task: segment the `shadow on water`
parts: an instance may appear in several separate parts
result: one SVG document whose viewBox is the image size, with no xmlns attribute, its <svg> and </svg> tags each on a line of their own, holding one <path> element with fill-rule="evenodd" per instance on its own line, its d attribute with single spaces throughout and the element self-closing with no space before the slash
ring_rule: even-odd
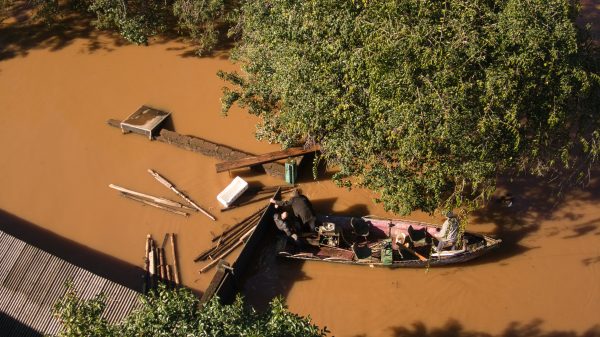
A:
<svg viewBox="0 0 600 337">
<path fill-rule="evenodd" d="M 600 218 L 580 223 L 572 224 L 586 215 L 569 209 L 565 209 L 565 205 L 578 205 L 591 202 L 600 202 L 600 179 L 593 179 L 586 188 L 574 187 L 564 191 L 559 195 L 555 186 L 540 178 L 528 176 L 516 178 L 511 181 L 500 181 L 498 185 L 498 192 L 490 201 L 487 206 L 472 213 L 472 220 L 469 226 L 470 230 L 477 231 L 477 223 L 491 223 L 496 225 L 493 235 L 504 241 L 497 251 L 474 261 L 470 264 L 497 262 L 525 252 L 536 247 L 527 247 L 520 244 L 523 239 L 534 233 L 538 233 L 543 229 L 542 235 L 553 236 L 563 233 L 563 239 L 572 239 L 596 233 L 600 228 Z M 562 224 L 558 227 L 551 227 L 542 228 L 540 223 L 550 220 Z M 593 172 L 592 176 L 598 176 L 598 172 Z"/>
<path fill-rule="evenodd" d="M 2 331 L 0 331 L 0 336 L 16 336 L 41 337 L 44 335 L 28 326 L 23 324 L 20 322 L 0 311 L 0 321 L 3 322 L 2 327 Z"/>
<path fill-rule="evenodd" d="M 27 56 L 31 50 L 47 49 L 51 51 L 57 51 L 69 46 L 77 39 L 86 39 L 86 52 L 91 53 L 99 50 L 106 51 L 112 51 L 116 48 L 131 44 L 117 33 L 108 31 L 100 31 L 93 26 L 93 16 L 73 11 L 68 12 L 61 18 L 50 24 L 45 23 L 33 17 L 29 6 L 25 3 L 16 6 L 10 11 L 5 21 L 12 20 L 12 23 L 3 23 L 0 16 L 0 61 Z M 228 59 L 234 41 L 227 36 L 227 27 L 219 27 L 219 41 L 212 51 L 201 55 L 197 53 L 198 45 L 192 40 L 179 36 L 176 31 L 170 31 L 160 36 L 149 37 L 149 44 L 166 44 L 172 42 L 182 43 L 180 47 L 168 47 L 167 51 L 176 51 L 180 57 L 200 57 L 224 59 Z"/>
<path fill-rule="evenodd" d="M 276 257 L 276 244 L 278 235 L 274 229 L 263 237 L 263 243 L 253 254 L 253 262 L 249 267 L 243 281 L 243 295 L 245 296 L 247 303 L 251 304 L 254 308 L 261 311 L 267 309 L 270 301 L 277 296 L 287 296 L 295 283 L 312 279 L 306 275 L 302 270 L 303 261 L 282 261 Z"/>
<path fill-rule="evenodd" d="M 448 321 L 443 327 L 437 328 L 428 328 L 423 322 L 414 322 L 411 327 L 398 326 L 390 328 L 391 332 L 389 337 L 600 337 L 600 325 L 593 326 L 583 333 L 577 333 L 573 331 L 546 331 L 542 330 L 543 321 L 538 319 L 527 323 L 520 323 L 514 322 L 509 324 L 505 330 L 498 334 L 492 334 L 481 331 L 470 331 L 465 329 L 460 322 L 453 320 Z M 352 337 L 369 337 L 369 334 L 357 334 Z"/>
<path fill-rule="evenodd" d="M 142 269 L 95 250 L 91 249 L 76 242 L 60 236 L 5 211 L 0 209 L 0 230 L 5 232 L 31 245 L 36 247 L 86 270 L 136 291 L 141 291 L 141 280 L 143 273 Z"/>
<path fill-rule="evenodd" d="M 23 57 L 28 55 L 31 50 L 43 49 L 47 49 L 51 51 L 57 51 L 69 46 L 76 39 L 83 38 L 87 39 L 87 51 L 91 53 L 98 50 L 104 50 L 109 51 L 114 50 L 108 45 L 99 39 L 101 33 L 92 26 L 91 19 L 79 16 L 70 16 L 63 19 L 56 23 L 51 25 L 40 22 L 34 22 L 30 15 L 26 6 L 21 6 L 11 13 L 16 22 L 9 24 L 2 24 L 0 27 L 0 61 L 6 60 L 16 57 Z M 112 43 L 116 47 L 125 44 L 124 40 L 117 38 L 113 35 L 104 34 L 102 35 L 114 37 Z"/>
</svg>

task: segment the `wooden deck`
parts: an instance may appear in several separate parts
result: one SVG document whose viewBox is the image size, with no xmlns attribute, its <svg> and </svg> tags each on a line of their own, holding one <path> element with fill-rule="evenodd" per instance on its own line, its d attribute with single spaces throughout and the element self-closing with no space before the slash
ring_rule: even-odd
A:
<svg viewBox="0 0 600 337">
<path fill-rule="evenodd" d="M 138 297 L 140 293 L 101 277 L 24 242 L 0 230 L 0 336 L 32 336 L 51 335 L 55 334 L 60 330 L 61 326 L 57 319 L 53 317 L 51 310 L 54 304 L 66 291 L 65 283 L 70 280 L 79 294 L 83 299 L 89 299 L 102 292 L 106 295 L 107 305 L 103 315 L 110 323 L 119 321 L 140 304 Z"/>
</svg>

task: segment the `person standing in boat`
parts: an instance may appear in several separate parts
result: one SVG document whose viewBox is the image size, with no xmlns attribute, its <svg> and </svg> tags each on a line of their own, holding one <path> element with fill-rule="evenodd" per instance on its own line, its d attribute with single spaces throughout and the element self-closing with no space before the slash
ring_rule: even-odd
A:
<svg viewBox="0 0 600 337">
<path fill-rule="evenodd" d="M 455 245 L 457 241 L 459 232 L 459 226 L 460 222 L 456 216 L 452 211 L 446 212 L 446 219 L 442 226 L 441 230 L 433 236 L 438 240 L 437 249 L 438 252 L 442 251 L 444 248 L 451 247 Z"/>
<path fill-rule="evenodd" d="M 297 233 L 298 231 L 292 220 L 289 216 L 287 211 L 279 213 L 277 211 L 274 215 L 274 221 L 278 229 L 285 233 L 287 237 L 292 238 L 297 244 L 298 240 L 298 236 Z"/>
<path fill-rule="evenodd" d="M 293 193 L 292 199 L 286 201 L 271 199 L 269 201 L 279 207 L 287 207 L 291 206 L 292 211 L 294 215 L 301 220 L 303 226 L 308 227 L 312 233 L 316 231 L 316 221 L 317 219 L 311 203 L 307 197 L 303 195 L 296 189 Z"/>
</svg>

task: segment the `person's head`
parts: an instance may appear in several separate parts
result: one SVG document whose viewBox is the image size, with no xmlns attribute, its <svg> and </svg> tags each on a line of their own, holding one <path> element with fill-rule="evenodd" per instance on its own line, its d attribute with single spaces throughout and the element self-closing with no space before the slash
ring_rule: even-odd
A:
<svg viewBox="0 0 600 337">
<path fill-rule="evenodd" d="M 292 193 L 292 197 L 297 197 L 301 195 L 301 193 L 299 189 L 297 188 L 295 189 L 294 189 Z"/>
<path fill-rule="evenodd" d="M 285 220 L 286 218 L 287 220 L 288 214 L 288 213 L 289 212 L 285 211 L 281 213 L 281 219 Z"/>
<path fill-rule="evenodd" d="M 448 213 L 447 211 L 445 215 L 447 219 L 451 218 L 455 218 L 456 216 L 452 211 L 448 211 Z"/>
</svg>

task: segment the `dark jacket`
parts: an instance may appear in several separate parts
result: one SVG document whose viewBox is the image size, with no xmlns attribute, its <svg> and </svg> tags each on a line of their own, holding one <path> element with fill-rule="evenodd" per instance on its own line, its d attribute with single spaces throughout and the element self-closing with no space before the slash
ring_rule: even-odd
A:
<svg viewBox="0 0 600 337">
<path fill-rule="evenodd" d="M 316 216 L 311 203 L 306 196 L 302 195 L 292 197 L 289 201 L 274 201 L 279 206 L 287 207 L 291 206 L 294 215 L 300 219 L 304 225 L 316 219 Z"/>
<path fill-rule="evenodd" d="M 292 229 L 293 226 L 290 226 L 288 222 L 289 221 L 288 219 L 284 220 L 282 219 L 280 214 L 276 213 L 274 216 L 274 221 L 278 229 L 284 232 L 288 237 L 292 235 L 293 234 Z"/>
</svg>

